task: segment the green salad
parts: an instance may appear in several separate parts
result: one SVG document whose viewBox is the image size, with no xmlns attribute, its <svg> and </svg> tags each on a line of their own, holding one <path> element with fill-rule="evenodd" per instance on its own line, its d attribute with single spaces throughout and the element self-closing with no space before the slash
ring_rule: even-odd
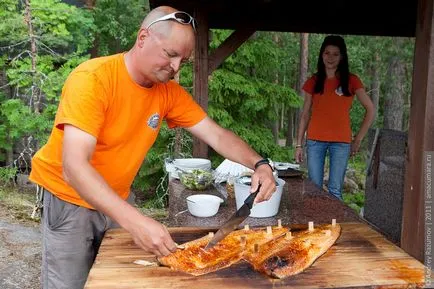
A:
<svg viewBox="0 0 434 289">
<path fill-rule="evenodd" d="M 211 172 L 205 170 L 199 169 L 195 169 L 185 173 L 179 173 L 180 177 L 180 180 L 183 185 L 189 189 L 194 190 L 203 190 L 207 188 L 213 181 L 213 176 Z"/>
</svg>

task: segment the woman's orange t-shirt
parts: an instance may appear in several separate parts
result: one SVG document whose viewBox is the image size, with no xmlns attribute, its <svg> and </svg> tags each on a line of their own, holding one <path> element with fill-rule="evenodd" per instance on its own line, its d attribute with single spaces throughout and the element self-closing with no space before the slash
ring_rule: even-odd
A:
<svg viewBox="0 0 434 289">
<path fill-rule="evenodd" d="M 339 90 L 339 79 L 335 77 L 326 79 L 324 85 L 324 94 L 314 93 L 314 89 L 316 76 L 313 76 L 304 83 L 303 90 L 313 96 L 312 97 L 311 115 L 307 131 L 307 139 L 314 140 L 332 142 L 340 142 L 351 143 L 352 137 L 350 115 L 350 111 L 356 90 L 363 87 L 362 81 L 355 75 L 350 73 L 349 82 L 349 90 L 352 96 L 346 96 L 338 94 Z"/>
<path fill-rule="evenodd" d="M 90 162 L 106 181 L 123 199 L 127 198 L 133 181 L 148 151 L 155 141 L 164 118 L 171 129 L 176 126 L 185 127 L 193 126 L 206 117 L 206 113 L 180 85 L 173 81 L 163 84 L 156 84 L 150 88 L 141 87 L 132 80 L 127 71 L 123 53 L 105 57 L 92 59 L 81 64 L 71 73 L 64 85 L 53 129 L 48 141 L 35 155 L 32 160 L 32 168 L 30 179 L 56 195 L 59 199 L 81 206 L 92 208 L 88 203 L 84 201 L 74 189 L 65 182 L 62 175 L 62 158 L 63 128 L 64 124 L 70 124 L 94 136 L 97 142 L 93 156 Z"/>
</svg>

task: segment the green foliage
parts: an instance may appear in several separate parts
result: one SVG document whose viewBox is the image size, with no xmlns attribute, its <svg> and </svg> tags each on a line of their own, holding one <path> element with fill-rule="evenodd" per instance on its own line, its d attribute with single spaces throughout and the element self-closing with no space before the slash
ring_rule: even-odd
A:
<svg viewBox="0 0 434 289">
<path fill-rule="evenodd" d="M 71 71 L 80 63 L 88 58 L 84 53 L 88 50 L 93 41 L 92 35 L 95 28 L 92 16 L 89 11 L 63 3 L 59 0 L 34 0 L 30 2 L 31 20 L 34 38 L 30 37 L 30 31 L 25 20 L 25 3 L 2 0 L 1 5 L 7 9 L 1 9 L 0 14 L 8 20 L 0 23 L 0 46 L 5 49 L 0 49 L 0 70 L 4 71 L 7 77 L 6 82 L 0 85 L 8 88 L 0 97 L 0 160 L 4 161 L 6 152 L 13 150 L 14 146 L 21 138 L 27 137 L 37 141 L 32 143 L 37 146 L 46 142 L 52 126 L 63 83 Z M 31 53 L 31 42 L 33 38 L 35 46 L 35 52 Z M 31 150 L 36 151 L 37 147 Z"/>
<path fill-rule="evenodd" d="M 284 82 L 285 68 L 290 67 L 285 60 L 286 51 L 280 45 L 282 39 L 287 41 L 289 39 L 276 34 L 258 32 L 227 59 L 218 70 L 214 71 L 209 81 L 209 116 L 222 126 L 233 131 L 242 138 L 257 151 L 262 155 L 282 161 L 291 159 L 286 150 L 281 148 L 275 143 L 269 124 L 277 120 L 278 116 L 275 112 L 275 105 L 278 104 L 287 107 L 301 107 L 302 100 L 295 91 Z M 231 31 L 219 30 L 213 30 L 213 40 L 210 46 L 216 48 L 230 35 Z M 216 161 L 221 158 L 211 157 Z"/>
<path fill-rule="evenodd" d="M 13 167 L 0 167 L 0 186 L 4 186 L 9 185 L 13 183 L 13 180 L 17 172 L 17 168 Z"/>
<path fill-rule="evenodd" d="M 93 31 L 96 27 L 94 26 L 92 16 L 90 12 L 84 9 L 80 9 L 71 5 L 63 3 L 59 0 L 53 0 L 35 1 L 31 1 L 33 17 L 33 25 L 36 29 L 35 34 L 38 35 L 39 48 L 50 54 L 55 50 L 73 52 L 76 54 L 84 54 L 93 42 Z"/>
<path fill-rule="evenodd" d="M 96 35 L 98 52 L 99 55 L 106 55 L 121 52 L 127 50 L 133 46 L 138 28 L 149 10 L 147 3 L 149 1 L 141 0 L 127 0 L 123 1 L 117 0 L 97 0 L 94 10 L 95 23 L 97 27 Z"/>
<path fill-rule="evenodd" d="M 359 213 L 363 207 L 365 202 L 365 193 L 362 191 L 358 191 L 360 192 L 352 193 L 343 193 L 343 199 L 345 204 L 352 208 Z"/>
</svg>

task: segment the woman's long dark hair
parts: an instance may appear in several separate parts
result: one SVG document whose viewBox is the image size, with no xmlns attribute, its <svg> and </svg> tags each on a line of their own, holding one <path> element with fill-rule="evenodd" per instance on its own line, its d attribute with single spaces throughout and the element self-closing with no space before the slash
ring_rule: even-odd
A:
<svg viewBox="0 0 434 289">
<path fill-rule="evenodd" d="M 324 94 L 324 85 L 326 77 L 326 74 L 324 62 L 322 56 L 326 47 L 330 45 L 338 47 L 341 55 L 341 59 L 338 65 L 336 73 L 339 80 L 342 91 L 345 96 L 351 96 L 349 89 L 349 70 L 347 50 L 346 45 L 344 40 L 341 36 L 333 35 L 328 35 L 324 40 L 321 46 L 317 64 L 316 83 L 315 81 L 314 93 Z"/>
</svg>

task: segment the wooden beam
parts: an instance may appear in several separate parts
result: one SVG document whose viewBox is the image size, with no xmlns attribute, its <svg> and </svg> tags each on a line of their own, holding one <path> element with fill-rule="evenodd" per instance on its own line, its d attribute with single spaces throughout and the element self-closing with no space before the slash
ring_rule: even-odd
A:
<svg viewBox="0 0 434 289">
<path fill-rule="evenodd" d="M 408 150 L 406 162 L 406 170 L 404 192 L 401 247 L 412 256 L 423 262 L 426 256 L 424 251 L 425 241 L 425 228 L 432 220 L 426 220 L 426 204 L 425 199 L 428 195 L 427 185 L 424 181 L 425 169 L 425 161 L 424 156 L 426 152 L 434 151 L 434 9 L 433 0 L 418 0 L 418 7 L 413 77 L 411 101 L 409 134 L 408 137 Z M 434 232 L 431 232 L 430 239 L 434 238 Z"/>
<path fill-rule="evenodd" d="M 194 72 L 193 77 L 194 81 L 194 90 L 193 94 L 196 101 L 205 111 L 207 111 L 208 105 L 208 55 L 209 39 L 208 16 L 207 11 L 198 7 L 195 11 L 194 16 L 198 23 L 194 56 Z M 195 157 L 208 158 L 208 148 L 207 144 L 193 136 L 193 156 Z"/>
<path fill-rule="evenodd" d="M 248 39 L 255 31 L 255 30 L 247 28 L 242 28 L 244 29 L 239 29 L 235 31 L 216 49 L 209 55 L 208 71 L 209 76 L 217 68 L 221 65 L 226 58 L 230 55 Z"/>
</svg>

